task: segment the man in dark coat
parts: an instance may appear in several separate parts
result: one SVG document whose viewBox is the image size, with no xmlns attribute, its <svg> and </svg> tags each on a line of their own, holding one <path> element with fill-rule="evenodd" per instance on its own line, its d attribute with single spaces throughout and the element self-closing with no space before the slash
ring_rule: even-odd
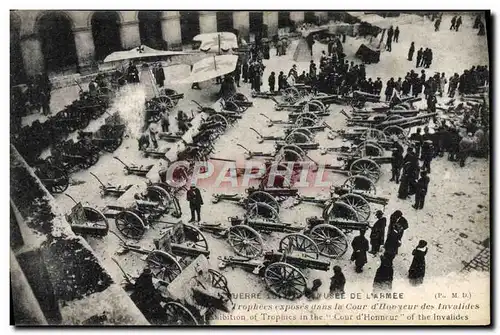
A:
<svg viewBox="0 0 500 335">
<path fill-rule="evenodd" d="M 456 22 L 455 26 L 455 30 L 458 31 L 460 26 L 461 26 L 462 22 L 462 20 L 461 16 L 459 16 Z"/>
<path fill-rule="evenodd" d="M 386 50 L 390 52 L 392 49 L 392 43 L 394 32 L 392 25 L 388 30 L 387 32 L 386 49 Z"/>
<path fill-rule="evenodd" d="M 240 87 L 241 68 L 241 64 L 238 62 L 234 72 L 233 71 L 233 75 L 234 81 L 237 87 Z"/>
<path fill-rule="evenodd" d="M 268 79 L 269 88 L 271 93 L 273 93 L 275 90 L 275 80 L 276 82 L 275 72 L 271 72 L 271 73 Z"/>
<path fill-rule="evenodd" d="M 380 246 L 384 244 L 385 238 L 385 230 L 387 219 L 383 215 L 382 211 L 378 210 L 376 213 L 377 221 L 371 227 L 370 239 L 370 243 L 372 248 L 370 253 L 375 254 L 379 252 Z"/>
<path fill-rule="evenodd" d="M 416 248 L 413 250 L 412 255 L 414 256 L 408 273 L 408 278 L 410 279 L 410 283 L 415 286 L 422 284 L 425 276 L 426 265 L 425 258 L 428 250 L 427 246 L 427 242 L 424 240 L 420 240 Z"/>
<path fill-rule="evenodd" d="M 382 291 L 388 291 L 392 290 L 392 285 L 394 273 L 392 261 L 393 259 L 392 255 L 388 254 L 381 255 L 381 263 L 375 274 L 373 285 L 373 289 L 375 293 Z"/>
<path fill-rule="evenodd" d="M 426 68 L 429 68 L 431 66 L 433 58 L 433 54 L 432 49 L 428 49 L 426 63 Z"/>
<path fill-rule="evenodd" d="M 421 66 L 422 62 L 423 54 L 423 48 L 420 48 L 417 52 L 416 62 L 416 66 L 417 68 Z"/>
<path fill-rule="evenodd" d="M 400 31 L 398 26 L 397 26 L 394 32 L 394 42 L 398 43 L 399 35 Z"/>
<path fill-rule="evenodd" d="M 479 22 L 479 24 L 478 29 L 479 27 L 478 34 L 476 35 L 480 36 L 484 36 L 486 33 L 485 28 L 485 24 L 483 22 Z"/>
<path fill-rule="evenodd" d="M 243 82 L 246 83 L 248 82 L 248 78 L 249 66 L 248 61 L 244 61 L 242 67 L 242 74 Z"/>
<path fill-rule="evenodd" d="M 351 244 L 353 251 L 353 253 L 351 257 L 351 261 L 355 261 L 355 269 L 357 273 L 363 272 L 362 268 L 367 262 L 367 252 L 369 249 L 369 243 L 365 236 L 364 237 L 366 230 L 361 229 L 359 235 L 354 238 Z"/>
<path fill-rule="evenodd" d="M 414 42 L 411 42 L 411 45 L 408 52 L 408 60 L 411 61 L 412 61 L 414 52 L 415 52 L 415 49 Z"/>
<path fill-rule="evenodd" d="M 390 181 L 394 181 L 398 184 L 399 182 L 400 172 L 403 165 L 403 156 L 401 151 L 399 150 L 393 149 L 392 152 L 391 162 L 392 174 Z"/>
<path fill-rule="evenodd" d="M 151 323 L 155 323 L 161 319 L 161 315 L 165 313 L 160 303 L 163 299 L 161 295 L 155 288 L 153 282 L 153 278 L 151 270 L 149 268 L 145 268 L 134 283 L 134 292 L 130 295 L 131 298 L 139 309 Z"/>
<path fill-rule="evenodd" d="M 341 270 L 340 266 L 334 266 L 333 268 L 334 274 L 335 275 L 330 278 L 330 295 L 343 294 L 345 293 L 345 286 L 346 280 L 344 275 Z"/>
<path fill-rule="evenodd" d="M 439 29 L 441 22 L 441 18 L 439 18 L 441 17 L 437 18 L 437 20 L 436 20 L 434 25 L 435 29 L 436 32 L 440 30 Z"/>
<path fill-rule="evenodd" d="M 416 201 L 414 206 L 413 204 L 413 208 L 418 209 L 423 209 L 426 193 L 427 195 L 428 186 L 430 179 L 427 175 L 427 171 L 422 171 L 421 173 L 421 177 L 417 182 L 416 186 L 415 201 Z"/>
<path fill-rule="evenodd" d="M 383 85 L 381 80 L 380 77 L 377 77 L 377 79 L 374 83 L 374 94 L 376 95 L 380 95 L 381 91 Z"/>
<path fill-rule="evenodd" d="M 454 16 L 453 17 L 451 20 L 451 25 L 449 30 L 454 30 L 455 28 L 457 18 L 458 17 Z"/>
<path fill-rule="evenodd" d="M 287 87 L 285 75 L 284 75 L 283 71 L 280 71 L 280 74 L 278 76 L 278 91 L 282 91 L 281 90 Z"/>
<path fill-rule="evenodd" d="M 165 76 L 164 70 L 160 63 L 157 63 L 155 70 L 155 75 L 156 81 L 160 88 L 164 86 Z"/>
<path fill-rule="evenodd" d="M 187 192 L 187 201 L 189 202 L 191 213 L 191 218 L 189 222 L 195 222 L 195 221 L 199 222 L 201 219 L 200 215 L 201 209 L 202 204 L 203 206 L 203 201 L 200 190 L 194 185 L 191 185 L 190 189 Z M 197 220 L 195 220 L 195 213 L 197 217 Z"/>
<path fill-rule="evenodd" d="M 420 155 L 420 151 L 423 141 L 422 139 L 421 128 L 418 127 L 415 133 L 411 134 L 409 139 L 413 145 L 413 146 L 415 149 L 416 156 L 419 157 Z"/>
</svg>

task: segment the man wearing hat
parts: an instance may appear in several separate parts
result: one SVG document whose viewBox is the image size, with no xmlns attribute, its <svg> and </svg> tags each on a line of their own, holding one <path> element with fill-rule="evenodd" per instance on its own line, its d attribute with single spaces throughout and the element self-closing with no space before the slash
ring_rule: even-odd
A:
<svg viewBox="0 0 500 335">
<path fill-rule="evenodd" d="M 391 165 L 392 171 L 392 176 L 390 180 L 390 181 L 394 181 L 397 183 L 399 183 L 400 172 L 403 165 L 403 152 L 398 147 L 394 146 L 392 149 Z"/>
<path fill-rule="evenodd" d="M 430 181 L 430 179 L 427 175 L 427 171 L 423 171 L 422 170 L 420 179 L 417 181 L 416 186 L 415 201 L 415 205 L 413 205 L 413 208 L 418 209 L 423 209 L 426 194 L 427 194 L 428 185 Z"/>
<path fill-rule="evenodd" d="M 351 261 L 355 261 L 355 271 L 360 274 L 363 270 L 363 266 L 367 263 L 367 252 L 369 249 L 369 243 L 365 236 L 366 230 L 363 229 L 359 231 L 359 235 L 354 238 L 351 244 L 353 251 L 353 253 L 351 257 Z"/>
<path fill-rule="evenodd" d="M 187 192 L 187 201 L 189 202 L 191 213 L 191 218 L 189 222 L 195 222 L 195 221 L 199 222 L 201 219 L 200 215 L 201 211 L 201 206 L 203 205 L 203 201 L 200 190 L 193 184 L 192 184 L 190 188 Z M 195 212 L 196 214 L 197 220 L 195 220 Z"/>
<path fill-rule="evenodd" d="M 295 63 L 292 67 L 292 68 L 289 72 L 288 76 L 289 76 L 293 75 L 296 79 L 298 77 L 297 68 L 296 64 Z"/>
<path fill-rule="evenodd" d="M 422 169 L 430 173 L 431 169 L 430 168 L 430 164 L 433 158 L 433 141 L 428 139 L 423 142 L 422 148 L 422 152 L 421 157 L 423 161 Z"/>
<path fill-rule="evenodd" d="M 371 227 L 370 239 L 371 249 L 370 253 L 375 254 L 379 252 L 380 246 L 384 244 L 385 234 L 385 230 L 387 219 L 383 216 L 383 212 L 379 209 L 376 213 L 377 221 Z"/>
</svg>

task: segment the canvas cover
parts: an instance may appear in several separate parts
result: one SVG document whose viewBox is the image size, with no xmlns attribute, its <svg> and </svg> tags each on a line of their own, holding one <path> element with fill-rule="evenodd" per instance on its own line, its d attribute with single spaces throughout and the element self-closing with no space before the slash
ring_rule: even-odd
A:
<svg viewBox="0 0 500 335">
<path fill-rule="evenodd" d="M 355 55 L 358 58 L 363 62 L 366 63 L 378 63 L 380 60 L 380 50 L 370 48 L 364 44 L 362 44 L 359 48 Z"/>
<path fill-rule="evenodd" d="M 184 79 L 177 81 L 177 83 L 184 84 L 188 83 L 201 82 L 209 80 L 232 72 L 235 70 L 238 59 L 238 55 L 216 55 L 209 57 L 205 58 L 199 61 L 194 64 L 190 76 Z"/>
<path fill-rule="evenodd" d="M 193 39 L 193 41 L 202 42 L 198 50 L 205 52 L 215 52 L 213 53 L 222 52 L 227 52 L 238 48 L 238 42 L 237 37 L 235 34 L 228 32 L 216 32 L 214 33 L 208 33 L 196 35 Z M 219 48 L 219 39 L 220 41 L 220 51 Z"/>
<path fill-rule="evenodd" d="M 144 45 L 125 51 L 120 51 L 114 52 L 109 55 L 104 59 L 104 63 L 116 62 L 128 60 L 135 60 L 153 58 L 160 58 L 176 56 L 183 56 L 191 54 L 191 53 L 186 52 L 157 50 Z"/>
</svg>

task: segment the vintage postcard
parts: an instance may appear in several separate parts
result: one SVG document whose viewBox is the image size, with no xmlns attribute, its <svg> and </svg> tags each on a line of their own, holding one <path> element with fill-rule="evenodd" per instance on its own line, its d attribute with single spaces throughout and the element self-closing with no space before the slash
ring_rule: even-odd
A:
<svg viewBox="0 0 500 335">
<path fill-rule="evenodd" d="M 490 270 L 490 39 L 491 33 L 490 11 L 252 11 L 44 10 L 10 10 L 10 279 L 13 325 L 159 325 L 174 326 L 213 325 L 491 325 Z"/>
</svg>

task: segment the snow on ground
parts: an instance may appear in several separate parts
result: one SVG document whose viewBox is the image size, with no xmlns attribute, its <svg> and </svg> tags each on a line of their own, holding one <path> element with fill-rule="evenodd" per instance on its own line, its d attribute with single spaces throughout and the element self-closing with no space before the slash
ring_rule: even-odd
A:
<svg viewBox="0 0 500 335">
<path fill-rule="evenodd" d="M 407 272 L 412 259 L 411 252 L 421 238 L 429 242 L 426 283 L 432 282 L 433 278 L 460 271 L 463 262 L 472 259 L 477 252 L 475 241 L 482 241 L 489 237 L 489 166 L 487 160 L 471 158 L 463 169 L 444 158 L 437 158 L 432 163 L 431 180 L 424 210 L 416 211 L 412 208 L 413 201 L 403 201 L 397 198 L 398 185 L 389 182 L 391 168 L 385 164 L 381 178 L 377 185 L 377 194 L 390 200 L 385 212 L 388 217 L 395 209 L 400 209 L 409 221 L 410 229 L 406 231 L 400 251 L 394 262 L 394 287 L 406 281 Z M 488 64 L 486 38 L 477 36 L 472 29 L 472 18 L 463 16 L 464 24 L 459 32 L 448 31 L 451 16 L 445 15 L 439 32 L 434 32 L 433 22 L 422 20 L 424 24 L 412 25 L 397 23 L 401 32 L 399 43 L 394 43 L 392 53 L 382 52 L 380 63 L 367 65 L 367 75 L 372 78 L 381 77 L 384 83 L 391 77 L 403 77 L 415 64 L 406 60 L 407 51 L 412 40 L 417 47 L 431 47 L 434 53 L 433 65 L 426 73 L 445 72 L 447 77 L 473 65 Z M 155 159 L 143 157 L 137 150 L 136 133 L 142 110 L 145 88 L 140 85 L 124 88 L 113 107 L 129 122 L 130 136 L 115 153 L 103 155 L 95 167 L 71 175 L 75 183 L 66 191 L 77 199 L 99 208 L 116 203 L 114 198 L 100 198 L 98 182 L 88 173 L 93 172 L 105 182 L 116 184 L 129 184 L 144 185 L 144 178 L 124 174 L 122 165 L 111 156 L 116 155 L 128 163 L 147 165 L 155 163 Z M 243 161 L 244 150 L 235 144 L 240 143 L 254 151 L 273 152 L 273 142 L 258 144 L 255 134 L 247 128 L 253 127 L 263 134 L 278 136 L 284 131 L 279 125 L 269 128 L 261 112 L 273 119 L 287 119 L 287 112 L 274 110 L 272 100 L 253 99 L 254 107 L 248 109 L 242 117 L 217 140 L 213 156 Z M 89 238 L 89 242 L 115 279 L 120 282 L 122 274 L 110 258 L 116 258 L 126 271 L 135 276 L 145 266 L 140 254 L 116 255 L 118 240 L 113 234 L 100 239 Z M 211 204 L 211 195 L 222 191 L 212 186 L 201 189 L 205 204 L 202 208 L 202 221 L 229 225 L 226 217 L 245 214 L 243 209 L 229 202 Z M 378 257 L 370 256 L 362 274 L 356 274 L 350 260 L 351 247 L 342 258 L 331 263 L 342 267 L 347 279 L 346 291 L 370 286 L 379 263 Z M 258 293 L 279 301 L 265 290 L 265 285 L 260 278 L 237 269 L 223 270 L 232 293 Z M 190 90 L 190 85 L 169 86 L 186 95 L 177 108 L 188 112 L 196 109 L 191 98 L 205 105 L 213 105 L 219 86 L 209 83 L 201 83 L 202 91 Z M 302 204 L 292 209 L 282 207 L 280 214 L 282 221 L 305 226 L 306 217 L 321 215 L 321 209 L 315 205 Z M 294 42 L 285 56 L 277 57 L 271 50 L 272 59 L 263 61 L 266 66 L 262 90 L 267 90 L 267 78 L 271 71 L 287 73 L 293 63 Z M 210 262 L 213 268 L 217 268 L 217 256 L 233 254 L 228 243 L 205 233 L 211 251 Z M 345 127 L 345 117 L 338 112 L 349 107 L 332 105 L 330 116 L 323 119 L 336 130 Z M 139 243 L 142 247 L 153 249 L 153 239 L 160 236 L 166 224 L 154 224 Z M 322 289 L 326 292 L 332 273 L 304 270 L 310 283 L 320 277 L 324 284 Z M 264 236 L 266 250 L 276 249 L 283 234 L 275 233 Z M 348 38 L 345 47 L 350 61 L 363 39 Z M 317 140 L 325 147 L 342 145 L 341 139 L 328 140 L 325 132 L 317 135 Z M 187 68 L 179 66 L 171 69 L 166 67 L 167 82 L 173 79 L 169 76 L 185 75 Z M 311 157 L 317 161 L 335 164 L 336 159 L 333 155 L 320 156 L 318 152 L 311 152 Z M 190 214 L 183 193 L 180 198 L 183 213 L 182 220 L 188 222 Z M 328 189 L 305 189 L 301 193 L 326 197 Z M 69 211 L 73 204 L 66 196 L 56 195 L 57 201 Z M 331 173 L 328 177 L 334 185 L 341 185 L 346 176 Z M 313 49 L 316 61 L 325 46 L 316 43 Z M 70 100 L 69 96 L 60 90 L 53 99 Z M 299 73 L 308 70 L 308 63 L 297 63 Z M 242 84 L 240 91 L 250 97 L 249 84 Z M 388 18 L 381 21 L 394 24 L 399 18 Z M 110 220 L 110 229 L 116 231 L 114 220 Z M 126 198 L 130 199 L 135 191 L 130 191 Z M 231 192 L 242 194 L 243 188 Z M 350 241 L 356 233 L 348 235 Z M 374 204 L 372 212 L 378 209 Z"/>
</svg>

